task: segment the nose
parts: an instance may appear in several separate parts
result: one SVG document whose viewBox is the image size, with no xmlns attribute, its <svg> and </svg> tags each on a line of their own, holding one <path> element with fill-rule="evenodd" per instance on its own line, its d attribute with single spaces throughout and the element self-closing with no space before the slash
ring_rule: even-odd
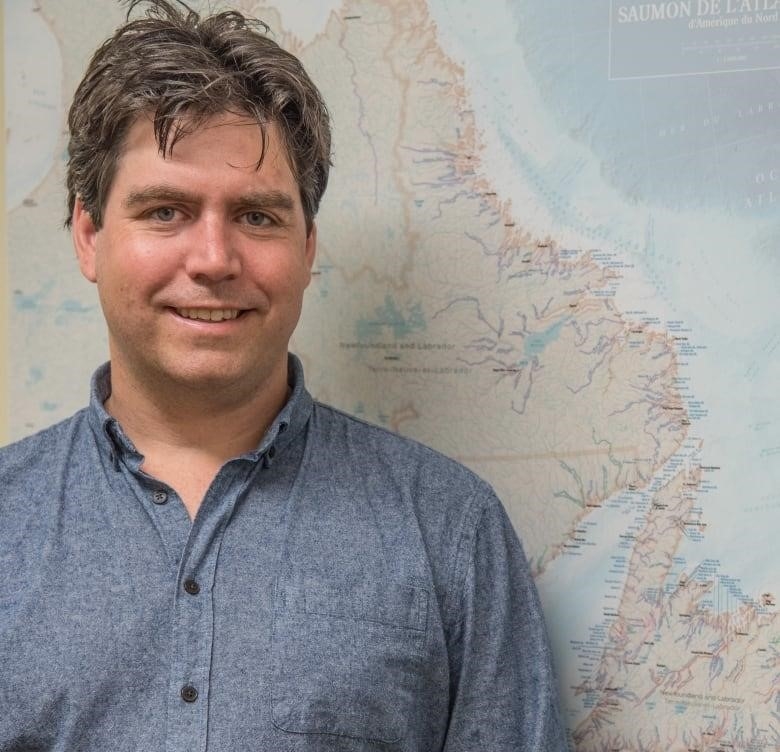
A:
<svg viewBox="0 0 780 752">
<path fill-rule="evenodd" d="M 217 282 L 237 277 L 241 272 L 241 260 L 240 255 L 234 246 L 229 220 L 221 217 L 204 215 L 193 226 L 191 236 L 188 240 L 188 246 L 185 250 L 185 268 L 188 275 L 194 280 L 201 281 Z"/>
</svg>

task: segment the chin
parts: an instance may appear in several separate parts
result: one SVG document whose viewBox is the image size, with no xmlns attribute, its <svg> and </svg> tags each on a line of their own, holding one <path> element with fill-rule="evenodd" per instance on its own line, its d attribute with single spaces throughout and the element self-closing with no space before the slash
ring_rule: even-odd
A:
<svg viewBox="0 0 780 752">
<path fill-rule="evenodd" d="M 259 360 L 252 362 L 241 362 L 240 358 L 234 356 L 222 358 L 205 358 L 199 362 L 195 359 L 185 363 L 170 364 L 167 374 L 169 381 L 175 382 L 180 388 L 199 391 L 206 391 L 204 398 L 217 399 L 230 393 L 238 392 L 247 396 L 261 389 L 272 378 L 275 368 Z"/>
<path fill-rule="evenodd" d="M 169 373 L 169 379 L 177 383 L 180 387 L 201 390 L 208 389 L 221 391 L 244 387 L 250 380 L 254 381 L 249 374 L 238 372 L 233 369 L 222 368 L 218 369 L 212 368 L 192 368 Z"/>
</svg>

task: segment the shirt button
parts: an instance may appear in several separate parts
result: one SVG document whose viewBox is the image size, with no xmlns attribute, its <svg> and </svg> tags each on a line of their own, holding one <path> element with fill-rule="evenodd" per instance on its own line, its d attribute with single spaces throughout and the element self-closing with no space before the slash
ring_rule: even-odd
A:
<svg viewBox="0 0 780 752">
<path fill-rule="evenodd" d="M 156 490 L 153 494 L 152 499 L 155 504 L 161 505 L 166 503 L 168 499 L 168 493 L 163 490 Z"/>
<path fill-rule="evenodd" d="M 200 592 L 200 588 L 198 583 L 195 580 L 189 579 L 184 582 L 183 588 L 186 592 L 191 595 L 196 595 Z"/>
<path fill-rule="evenodd" d="M 267 455 L 269 459 L 273 459 L 275 457 L 276 451 L 275 446 L 271 446 L 267 451 Z"/>
<path fill-rule="evenodd" d="M 196 701 L 198 697 L 198 693 L 196 688 L 191 685 L 186 685 L 182 687 L 180 693 L 182 698 L 185 702 L 192 703 Z"/>
</svg>

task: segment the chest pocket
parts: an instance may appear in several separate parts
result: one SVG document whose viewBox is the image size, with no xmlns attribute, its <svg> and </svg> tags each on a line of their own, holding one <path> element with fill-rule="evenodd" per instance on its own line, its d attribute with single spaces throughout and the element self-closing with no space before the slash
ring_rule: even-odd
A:
<svg viewBox="0 0 780 752">
<path fill-rule="evenodd" d="M 391 584 L 335 588 L 332 583 L 308 578 L 277 584 L 273 637 L 273 678 L 272 713 L 275 726 L 283 731 L 307 734 L 329 734 L 389 744 L 400 741 L 405 734 L 410 713 L 415 706 L 423 669 L 428 609 L 428 592 L 421 588 Z"/>
</svg>

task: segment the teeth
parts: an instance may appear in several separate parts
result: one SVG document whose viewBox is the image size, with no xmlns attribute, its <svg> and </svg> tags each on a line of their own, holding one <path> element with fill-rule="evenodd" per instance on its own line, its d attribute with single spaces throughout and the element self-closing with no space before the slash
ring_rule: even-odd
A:
<svg viewBox="0 0 780 752">
<path fill-rule="evenodd" d="M 235 319 L 241 312 L 237 309 L 217 309 L 195 308 L 177 308 L 176 311 L 179 315 L 185 318 L 207 321 L 219 322 L 219 321 Z"/>
</svg>

